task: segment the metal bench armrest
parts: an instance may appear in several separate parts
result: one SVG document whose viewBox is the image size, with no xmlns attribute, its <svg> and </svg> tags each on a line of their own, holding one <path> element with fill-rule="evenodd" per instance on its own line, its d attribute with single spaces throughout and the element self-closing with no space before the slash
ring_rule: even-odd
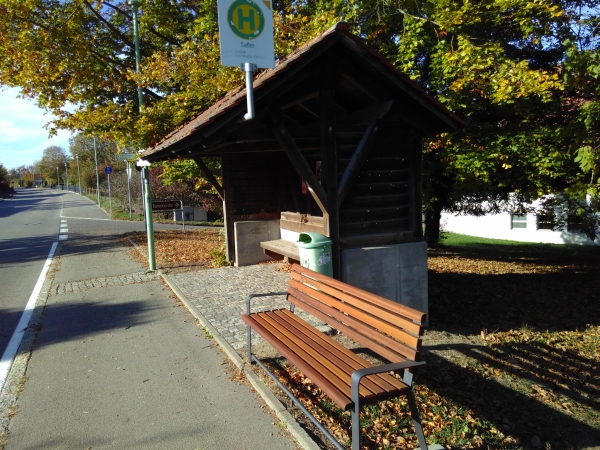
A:
<svg viewBox="0 0 600 450">
<path fill-rule="evenodd" d="M 386 372 L 412 368 L 426 364 L 424 362 L 408 361 L 386 364 L 367 368 L 359 369 L 353 372 L 351 378 L 351 395 L 354 402 L 357 399 L 359 394 L 359 387 L 361 379 L 366 376 Z M 412 376 L 408 377 L 404 377 L 403 381 L 410 386 L 412 383 Z"/>
<path fill-rule="evenodd" d="M 251 294 L 247 296 L 246 300 L 247 310 L 247 314 L 249 315 L 251 314 L 250 305 L 251 299 L 255 297 L 259 297 L 276 296 L 283 295 L 287 296 L 289 292 L 285 291 L 287 292 L 264 293 L 260 294 Z"/>
</svg>

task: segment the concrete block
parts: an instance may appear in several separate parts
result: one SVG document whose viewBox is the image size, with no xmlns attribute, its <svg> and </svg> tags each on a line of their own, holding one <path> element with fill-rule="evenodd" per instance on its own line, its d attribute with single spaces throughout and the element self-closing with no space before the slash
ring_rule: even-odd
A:
<svg viewBox="0 0 600 450">
<path fill-rule="evenodd" d="M 268 220 L 264 221 L 254 221 L 234 222 L 234 228 L 235 250 L 235 266 L 240 267 L 255 264 L 262 261 L 270 260 L 271 258 L 265 254 L 260 246 L 260 242 L 280 239 L 279 220 Z"/>
<path fill-rule="evenodd" d="M 428 314 L 427 246 L 425 242 L 415 242 L 417 243 L 395 244 L 387 246 L 343 250 L 341 259 L 342 269 L 342 280 L 349 284 L 413 308 Z"/>
</svg>

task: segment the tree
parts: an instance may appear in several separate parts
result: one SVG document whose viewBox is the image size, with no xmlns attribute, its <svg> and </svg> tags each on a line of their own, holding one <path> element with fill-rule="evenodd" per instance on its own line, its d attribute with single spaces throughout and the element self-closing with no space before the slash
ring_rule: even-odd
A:
<svg viewBox="0 0 600 450">
<path fill-rule="evenodd" d="M 482 0 L 477 2 L 448 0 L 346 0 L 301 2 L 282 0 L 273 2 L 276 58 L 283 57 L 339 19 L 347 20 L 358 34 L 427 91 L 470 123 L 466 130 L 430 140 L 424 156 L 427 184 L 424 190 L 428 242 L 437 243 L 441 210 L 484 213 L 507 206 L 509 192 L 516 192 L 523 201 L 560 189 L 573 197 L 598 197 L 598 86 L 599 62 L 598 50 L 599 0 Z M 23 95 L 37 98 L 40 105 L 59 117 L 51 127 L 75 130 L 109 139 L 123 148 L 143 148 L 153 143 L 243 82 L 241 71 L 219 65 L 216 1 L 193 0 L 164 2 L 143 1 L 140 16 L 142 66 L 139 74 L 134 73 L 131 14 L 125 1 L 4 0 L 0 10 L 5 18 L 0 24 L 0 84 L 20 87 Z M 140 115 L 136 92 L 138 84 L 144 91 L 144 115 Z M 489 200 L 490 210 L 482 209 L 480 200 Z"/>
<path fill-rule="evenodd" d="M 9 173 L 2 163 L 0 163 L 0 183 L 5 183 L 9 182 Z"/>
<path fill-rule="evenodd" d="M 39 105 L 59 118 L 52 123 L 53 129 L 65 128 L 107 138 L 123 146 L 142 148 L 153 143 L 236 86 L 243 85 L 244 76 L 240 69 L 220 66 L 216 0 L 195 0 L 164 2 L 142 1 L 140 17 L 142 69 L 140 75 L 135 75 L 134 64 L 132 15 L 125 1 L 101 1 L 5 0 L 0 7 L 4 20 L 0 22 L 0 84 L 20 87 L 22 95 L 37 99 Z M 279 28 L 277 35 L 277 57 L 284 56 L 323 27 L 329 26 L 336 19 L 332 11 L 314 16 L 320 2 L 304 4 L 284 1 L 275 3 L 274 19 Z M 136 90 L 138 85 L 142 87 L 144 96 L 144 116 L 140 115 Z M 316 25 L 311 26 L 311 16 Z"/>
<path fill-rule="evenodd" d="M 35 164 L 39 169 L 43 178 L 46 180 L 58 183 L 65 183 L 66 181 L 65 165 L 69 163 L 69 158 L 64 148 L 62 147 L 53 145 L 48 147 L 43 150 L 42 159 Z"/>
<path fill-rule="evenodd" d="M 439 240 L 439 218 L 442 209 L 462 213 L 486 213 L 510 206 L 508 193 L 517 193 L 520 200 L 526 201 L 548 193 L 573 188 L 589 169 L 596 153 L 589 151 L 594 130 L 580 126 L 583 122 L 597 127 L 598 121 L 581 119 L 586 110 L 595 111 L 590 91 L 597 88 L 597 78 L 590 80 L 590 65 L 573 57 L 586 52 L 587 61 L 597 61 L 598 47 L 598 1 L 533 1 L 527 0 L 460 2 L 445 0 L 408 2 L 375 0 L 365 4 L 355 16 L 355 24 L 372 44 L 435 97 L 465 119 L 469 125 L 468 129 L 449 135 L 443 135 L 429 142 L 424 157 L 425 184 L 426 238 L 433 245 Z M 487 208 L 482 207 L 481 200 L 487 200 Z M 588 160 L 586 168 L 580 164 Z"/>
<path fill-rule="evenodd" d="M 189 160 L 179 160 L 171 164 L 165 164 L 155 167 L 150 170 L 150 189 L 152 193 L 158 197 L 165 198 L 175 198 L 182 199 L 185 206 L 198 206 L 203 208 L 214 216 L 218 217 L 222 217 L 222 202 L 214 190 L 204 179 L 200 177 L 200 173 L 195 163 Z M 218 158 L 207 158 L 207 165 L 212 169 L 220 165 Z"/>
<path fill-rule="evenodd" d="M 104 180 L 106 176 L 103 169 L 107 166 L 111 166 L 117 172 L 125 169 L 125 162 L 117 162 L 115 156 L 118 152 L 118 147 L 116 143 L 105 139 L 91 137 L 78 133 L 69 139 L 69 150 L 71 154 L 71 160 L 69 168 L 70 179 L 74 180 L 77 173 L 77 155 L 79 160 L 79 167 L 83 187 L 96 186 L 96 158 L 98 163 L 98 177 L 100 181 Z"/>
</svg>

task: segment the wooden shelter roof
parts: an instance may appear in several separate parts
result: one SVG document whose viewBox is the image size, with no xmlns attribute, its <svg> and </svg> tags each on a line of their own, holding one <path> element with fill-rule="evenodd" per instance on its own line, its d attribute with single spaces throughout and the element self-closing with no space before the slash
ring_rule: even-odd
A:
<svg viewBox="0 0 600 450">
<path fill-rule="evenodd" d="M 254 80 L 255 104 L 271 104 L 280 99 L 285 86 L 303 77 L 314 75 L 325 76 L 325 74 L 304 73 L 315 69 L 308 66 L 335 46 L 335 53 L 339 58 L 327 66 L 351 74 L 369 73 L 359 81 L 353 80 L 357 90 L 366 85 L 384 83 L 394 87 L 396 99 L 400 98 L 405 109 L 404 120 L 425 135 L 431 135 L 464 127 L 465 123 L 387 61 L 363 43 L 361 39 L 350 33 L 348 24 L 341 22 L 309 42 L 278 63 L 275 68 L 260 73 Z M 230 92 L 226 96 L 168 135 L 158 143 L 144 152 L 142 157 L 152 162 L 176 158 L 209 155 L 214 156 L 230 152 L 235 144 L 247 144 L 249 139 L 242 139 L 238 136 L 228 140 L 228 145 L 224 145 L 223 136 L 245 127 L 249 131 L 247 125 L 258 121 L 254 120 L 246 122 L 243 118 L 246 108 L 246 89 L 241 87 Z M 262 133 L 255 128 L 252 140 L 257 141 L 272 138 L 270 131 Z M 348 103 L 354 102 L 360 108 L 360 97 L 346 88 Z M 293 100 L 298 104 L 311 99 L 308 95 L 303 98 Z M 276 150 L 266 145 L 265 151 Z M 237 146 L 238 151 L 243 151 L 242 146 Z"/>
</svg>

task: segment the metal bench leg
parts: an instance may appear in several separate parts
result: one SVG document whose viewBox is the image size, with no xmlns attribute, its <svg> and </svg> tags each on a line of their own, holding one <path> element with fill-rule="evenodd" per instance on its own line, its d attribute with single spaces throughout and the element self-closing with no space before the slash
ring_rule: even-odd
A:
<svg viewBox="0 0 600 450">
<path fill-rule="evenodd" d="M 247 352 L 248 362 L 249 364 L 253 364 L 252 353 L 251 336 L 252 337 L 251 327 L 247 324 Z"/>
<path fill-rule="evenodd" d="M 352 412 L 352 450 L 360 450 L 360 402 L 356 399 L 354 403 L 354 408 Z"/>
<path fill-rule="evenodd" d="M 417 407 L 415 398 L 411 389 L 406 394 L 407 399 L 409 404 L 411 416 L 419 444 L 419 449 L 424 450 L 428 448 L 426 442 L 421 424 L 419 413 Z"/>
</svg>

